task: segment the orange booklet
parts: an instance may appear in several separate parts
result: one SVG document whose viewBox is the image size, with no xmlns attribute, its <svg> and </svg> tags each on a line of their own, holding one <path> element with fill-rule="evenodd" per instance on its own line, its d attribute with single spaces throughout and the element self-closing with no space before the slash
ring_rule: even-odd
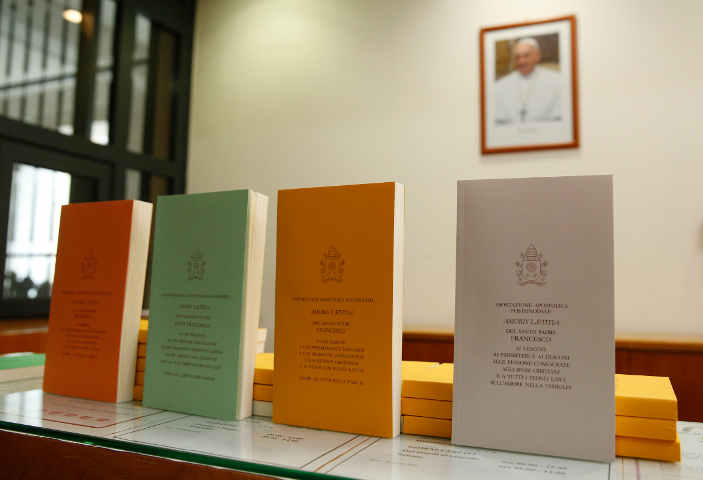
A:
<svg viewBox="0 0 703 480">
<path fill-rule="evenodd" d="M 386 437 L 398 435 L 400 426 L 402 269 L 403 249 L 403 186 L 394 183 L 279 190 L 278 208 L 273 420 L 278 423 Z"/>
<path fill-rule="evenodd" d="M 51 301 L 44 381 L 45 392 L 103 401 L 116 402 L 132 400 L 136 366 L 138 338 L 148 251 L 152 204 L 136 201 L 110 201 L 62 206 L 54 282 Z"/>
</svg>

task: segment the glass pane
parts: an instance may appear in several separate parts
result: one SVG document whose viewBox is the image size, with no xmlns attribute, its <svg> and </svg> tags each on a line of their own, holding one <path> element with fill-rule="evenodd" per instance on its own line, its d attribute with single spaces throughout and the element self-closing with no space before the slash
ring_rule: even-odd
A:
<svg viewBox="0 0 703 480">
<path fill-rule="evenodd" d="M 151 178 L 150 187 L 149 202 L 154 203 L 156 202 L 158 196 L 164 195 L 168 195 L 170 192 L 170 182 L 169 178 L 161 176 L 156 175 L 152 175 Z"/>
<path fill-rule="evenodd" d="M 166 30 L 160 29 L 158 33 L 158 44 L 157 48 L 158 54 L 156 65 L 154 88 L 153 141 L 151 152 L 155 157 L 170 160 L 173 99 L 177 45 L 177 37 Z"/>
<path fill-rule="evenodd" d="M 98 49 L 97 66 L 99 70 L 106 69 L 112 67 L 114 61 L 113 50 L 113 44 L 115 27 L 116 5 L 115 0 L 101 0 L 100 5 L 100 27 L 98 43 L 97 47 Z"/>
<path fill-rule="evenodd" d="M 67 0 L 60 2 L 48 0 L 5 0 L 0 3 L 0 87 L 0 115 L 70 134 L 73 130 L 73 100 L 77 67 L 79 36 L 79 24 L 64 19 L 64 12 L 71 9 L 80 11 L 82 4 L 81 0 Z"/>
<path fill-rule="evenodd" d="M 154 204 L 155 208 L 157 208 L 157 197 L 163 195 L 168 195 L 171 190 L 171 183 L 170 178 L 156 175 L 151 175 L 149 178 L 149 186 L 148 201 Z M 147 270 L 144 294 L 143 306 L 144 310 L 149 308 L 150 296 L 151 274 L 151 267 L 153 255 L 153 242 L 154 224 L 155 216 L 152 216 L 151 234 L 149 246 L 149 256 L 147 266 Z"/>
<path fill-rule="evenodd" d="M 53 281 L 61 205 L 68 203 L 71 189 L 71 177 L 68 173 L 21 164 L 14 164 L 13 171 L 8 226 L 7 251 L 3 289 L 3 298 L 49 298 Z"/>
<path fill-rule="evenodd" d="M 97 201 L 98 197 L 98 182 L 95 178 L 76 176 L 71 176 L 71 183 L 69 203 L 76 203 Z"/>
<path fill-rule="evenodd" d="M 113 66 L 114 62 L 113 45 L 115 26 L 116 5 L 114 0 L 101 0 L 100 9 L 100 27 L 97 47 L 98 51 L 93 118 L 90 137 L 93 142 L 104 145 L 109 143 L 109 122 L 110 100 L 110 90 L 113 77 Z"/>
<path fill-rule="evenodd" d="M 151 37 L 151 23 L 148 18 L 138 14 L 136 18 L 135 35 L 132 72 L 132 94 L 130 119 L 127 148 L 131 151 L 139 153 L 143 153 L 144 127 L 145 123 L 146 103 L 149 57 Z"/>
<path fill-rule="evenodd" d="M 90 138 L 92 142 L 106 146 L 109 142 L 109 125 L 110 89 L 113 77 L 112 69 L 104 71 L 98 71 L 96 75 L 94 115 L 91 127 Z"/>
<path fill-rule="evenodd" d="M 124 198 L 130 200 L 142 200 L 142 175 L 140 171 L 132 169 L 126 169 L 125 176 L 125 187 Z"/>
</svg>

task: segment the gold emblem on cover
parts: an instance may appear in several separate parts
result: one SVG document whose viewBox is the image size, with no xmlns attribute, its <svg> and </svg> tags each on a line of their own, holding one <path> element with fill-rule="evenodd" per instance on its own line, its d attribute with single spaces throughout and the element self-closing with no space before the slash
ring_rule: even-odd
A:
<svg viewBox="0 0 703 480">
<path fill-rule="evenodd" d="M 89 254 L 83 257 L 80 268 L 81 270 L 81 279 L 94 279 L 95 275 L 97 271 L 97 264 L 98 262 L 92 251 Z"/>
<path fill-rule="evenodd" d="M 197 249 L 190 257 L 187 264 L 188 280 L 203 280 L 204 278 L 206 262 L 202 253 Z"/>
<path fill-rule="evenodd" d="M 320 267 L 321 279 L 324 283 L 331 281 L 342 282 L 344 276 L 345 262 L 341 255 L 334 246 L 330 246 L 328 250 L 324 253 L 320 262 Z"/>
</svg>

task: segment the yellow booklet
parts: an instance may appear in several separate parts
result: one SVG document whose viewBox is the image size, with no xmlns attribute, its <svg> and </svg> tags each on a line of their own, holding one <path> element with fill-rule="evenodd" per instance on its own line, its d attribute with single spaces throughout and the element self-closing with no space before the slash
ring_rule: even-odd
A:
<svg viewBox="0 0 703 480">
<path fill-rule="evenodd" d="M 261 401 L 272 402 L 273 398 L 273 388 L 271 385 L 253 384 L 253 400 Z"/>
<path fill-rule="evenodd" d="M 675 441 L 676 437 L 676 420 L 649 418 L 631 417 L 616 415 L 615 422 L 616 436 Z"/>
<path fill-rule="evenodd" d="M 277 228 L 275 350 L 273 421 L 278 423 L 392 438 L 400 432 L 400 393 L 401 379 L 404 193 L 403 186 L 395 182 L 279 191 Z"/>
<path fill-rule="evenodd" d="M 647 418 L 653 418 L 677 420 L 677 399 L 668 377 L 661 377 L 637 375 L 629 375 L 615 374 L 615 411 L 616 415 Z"/>
<path fill-rule="evenodd" d="M 402 397 L 408 397 L 448 401 L 452 401 L 453 397 L 453 378 L 454 364 L 446 363 L 433 368 L 417 368 L 406 370 L 403 375 L 402 392 Z"/>
<path fill-rule="evenodd" d="M 254 384 L 273 385 L 273 381 L 274 353 L 258 353 L 256 357 L 255 365 Z"/>
<path fill-rule="evenodd" d="M 404 415 L 408 415 L 434 418 L 447 419 L 451 420 L 452 416 L 452 401 L 436 400 L 419 398 L 405 397 L 404 395 L 401 399 L 401 413 Z"/>
<path fill-rule="evenodd" d="M 406 415 L 403 415 L 403 433 L 406 434 L 421 435 L 445 438 L 451 438 L 452 422 L 453 421 L 445 419 L 430 418 Z"/>
<path fill-rule="evenodd" d="M 672 462 L 680 461 L 680 440 L 677 434 L 676 441 L 671 441 L 653 440 L 638 438 L 616 436 L 616 456 L 631 457 Z"/>
<path fill-rule="evenodd" d="M 147 342 L 148 332 L 148 319 L 146 318 L 141 318 L 140 323 L 140 325 L 138 337 L 138 343 L 140 344 L 144 344 Z"/>
</svg>

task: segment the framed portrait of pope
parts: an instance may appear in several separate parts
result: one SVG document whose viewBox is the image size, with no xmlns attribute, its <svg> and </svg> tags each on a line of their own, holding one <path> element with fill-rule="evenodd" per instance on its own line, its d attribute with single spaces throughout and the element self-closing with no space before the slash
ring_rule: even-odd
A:
<svg viewBox="0 0 703 480">
<path fill-rule="evenodd" d="M 574 15 L 546 20 L 482 28 L 480 34 L 481 116 L 481 133 L 482 153 L 486 154 L 562 148 L 575 148 L 579 147 L 576 39 L 576 24 Z"/>
</svg>

